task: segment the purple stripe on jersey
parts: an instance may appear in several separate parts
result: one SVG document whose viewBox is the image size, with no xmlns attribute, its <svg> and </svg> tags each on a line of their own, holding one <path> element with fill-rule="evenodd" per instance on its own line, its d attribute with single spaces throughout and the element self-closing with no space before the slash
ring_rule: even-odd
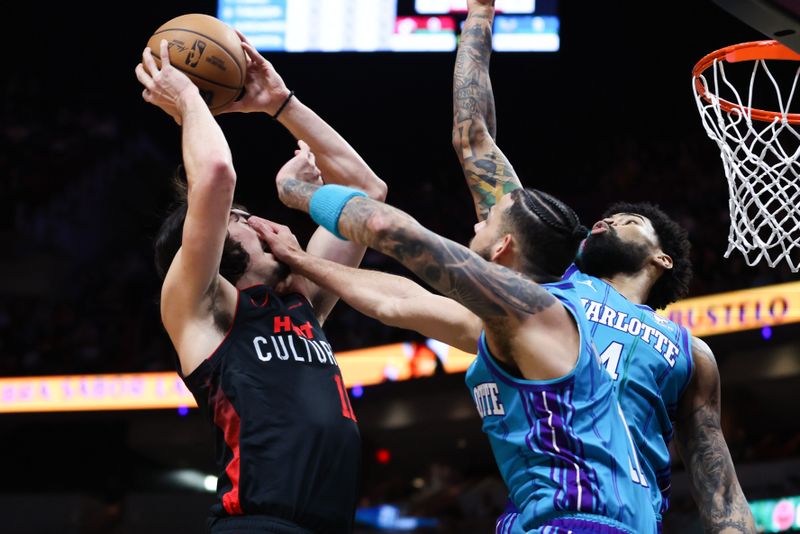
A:
<svg viewBox="0 0 800 534">
<path fill-rule="evenodd" d="M 532 452 L 537 452 L 536 448 L 533 443 L 532 438 L 533 433 L 537 431 L 537 426 L 534 419 L 531 415 L 525 393 L 521 390 L 518 390 L 519 396 L 520 394 L 521 403 L 524 408 L 527 420 L 528 420 L 530 431 L 526 434 L 525 438 L 526 444 Z"/>
<path fill-rule="evenodd" d="M 577 273 L 579 271 L 576 265 L 574 263 L 569 266 L 565 272 L 562 277 L 562 279 L 567 279 L 571 277 Z"/>
<path fill-rule="evenodd" d="M 529 399 L 532 403 L 536 422 L 536 440 L 540 450 L 551 457 L 550 467 L 551 471 L 550 479 L 557 483 L 558 489 L 554 495 L 553 501 L 554 509 L 559 510 L 563 510 L 565 505 L 562 501 L 562 488 L 564 487 L 563 474 L 561 470 L 564 466 L 564 457 L 557 451 L 558 443 L 554 445 L 555 435 L 554 428 L 557 423 L 554 419 L 551 426 L 549 420 L 549 414 L 544 405 L 544 401 L 541 394 L 545 392 L 533 391 L 529 393 Z M 528 411 L 527 403 L 523 403 L 526 405 L 526 415 Z M 529 422 L 532 418 L 528 413 Z"/>
<path fill-rule="evenodd" d="M 522 390 L 518 390 L 523 407 L 529 424 L 530 430 L 525 439 L 527 445 L 531 451 L 543 453 L 547 455 L 549 451 L 552 457 L 552 447 L 546 445 L 553 442 L 545 442 L 541 431 L 542 427 L 538 422 L 538 418 L 531 415 L 529 403 L 531 399 Z M 558 505 L 559 495 L 563 486 L 563 469 L 560 467 L 562 463 L 558 458 L 551 458 L 550 467 L 550 479 L 555 482 L 559 490 L 556 491 L 554 498 L 554 505 L 556 510 L 562 510 L 563 506 Z M 536 392 L 530 394 L 531 398 L 536 399 Z M 536 412 L 536 401 L 534 400 L 534 412 Z"/>
<path fill-rule="evenodd" d="M 510 534 L 512 531 L 513 526 L 517 519 L 518 519 L 519 515 L 518 513 L 514 513 L 504 518 L 505 525 L 503 527 L 502 533 L 505 534 L 506 532 Z"/>
<path fill-rule="evenodd" d="M 558 461 L 559 469 L 558 488 L 554 496 L 554 500 L 558 505 L 557 510 L 562 510 L 569 509 L 570 506 L 569 495 L 568 491 L 564 491 L 565 486 L 567 486 L 566 478 L 568 471 L 563 461 Z"/>
<path fill-rule="evenodd" d="M 504 534 L 505 530 L 505 524 L 508 518 L 507 515 L 504 514 L 499 517 L 497 521 L 496 520 L 495 534 Z"/>
<path fill-rule="evenodd" d="M 519 516 L 519 514 L 515 514 L 514 516 L 509 523 L 509 528 L 508 530 L 509 534 L 513 531 L 512 530 L 514 524 L 517 520 Z"/>
<path fill-rule="evenodd" d="M 605 534 L 629 534 L 629 531 L 617 528 L 609 524 L 578 518 L 558 518 L 546 522 L 546 526 L 554 527 L 558 533 L 576 532 L 580 533 Z"/>
<path fill-rule="evenodd" d="M 660 491 L 662 498 L 662 502 L 660 512 L 663 514 L 669 509 L 669 498 L 671 494 L 671 466 L 669 465 L 656 472 L 656 483 Z"/>
<path fill-rule="evenodd" d="M 571 282 L 557 282 L 559 283 L 554 283 L 544 284 L 545 287 L 551 287 L 559 289 L 573 289 L 575 285 Z"/>
<path fill-rule="evenodd" d="M 574 486 L 576 489 L 576 501 L 582 511 L 591 511 L 594 504 L 593 499 L 596 491 L 589 478 L 593 475 L 596 479 L 596 473 L 583 460 L 585 457 L 585 450 L 582 442 L 574 432 L 572 426 L 574 418 L 575 408 L 572 400 L 574 391 L 572 387 L 565 390 L 563 398 L 560 402 L 560 408 L 566 411 L 563 417 L 565 423 L 564 427 L 566 435 L 566 440 L 569 445 L 569 450 L 572 451 L 575 465 L 579 466 L 579 472 L 575 472 L 573 480 L 577 479 Z M 577 494 L 580 488 L 579 497 Z"/>
<path fill-rule="evenodd" d="M 569 422 L 562 414 L 557 412 L 566 404 L 559 395 L 548 391 L 545 395 L 547 403 L 547 408 L 554 413 L 552 419 L 553 427 L 559 430 L 554 430 L 556 437 L 556 443 L 561 440 L 561 453 L 569 459 L 565 467 L 566 473 L 567 505 L 568 509 L 575 510 L 582 510 L 583 496 L 583 488 L 581 484 L 581 477 L 580 468 L 575 461 L 576 457 L 574 449 L 574 445 L 569 438 L 568 426 Z"/>
<path fill-rule="evenodd" d="M 606 513 L 605 499 L 600 497 L 600 482 L 597 477 L 597 472 L 591 464 L 587 462 L 584 465 L 587 481 L 591 490 L 591 494 L 594 500 L 595 513 L 604 514 Z M 575 412 L 575 407 L 572 401 L 574 390 L 570 388 L 567 400 L 570 410 L 570 421 L 574 420 Z M 576 437 L 579 458 L 586 459 L 586 451 L 583 445 L 583 441 Z M 573 427 L 570 424 L 570 429 Z"/>
<path fill-rule="evenodd" d="M 587 457 L 585 451 L 584 442 L 574 433 L 572 424 L 570 424 L 570 431 L 574 438 L 579 456 L 582 462 L 583 470 L 587 492 L 585 494 L 587 499 L 589 499 L 588 505 L 589 509 L 593 509 L 598 513 L 597 506 L 604 502 L 599 493 L 599 482 L 597 472 L 590 463 L 585 461 Z M 574 390 L 570 388 L 567 400 L 570 411 L 570 421 L 574 420 L 575 410 L 573 399 Z"/>
<path fill-rule="evenodd" d="M 550 451 L 551 455 L 560 460 L 559 464 L 564 471 L 560 488 L 554 497 L 554 501 L 571 510 L 591 510 L 592 500 L 592 489 L 586 477 L 587 473 L 577 455 L 577 439 L 570 439 L 571 435 L 568 425 L 560 412 L 565 403 L 557 392 L 547 391 L 533 396 L 535 400 L 534 405 L 543 419 L 542 427 L 543 449 Z M 566 488 L 566 495 L 562 496 L 563 488 Z"/>
</svg>

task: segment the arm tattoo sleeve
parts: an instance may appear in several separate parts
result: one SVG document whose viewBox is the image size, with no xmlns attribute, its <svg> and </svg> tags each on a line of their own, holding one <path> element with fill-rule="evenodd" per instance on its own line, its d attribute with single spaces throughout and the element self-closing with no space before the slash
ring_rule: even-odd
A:
<svg viewBox="0 0 800 534">
<path fill-rule="evenodd" d="M 486 219 L 489 210 L 503 195 L 521 186 L 511 166 L 495 144 L 496 130 L 495 104 L 489 72 L 492 37 L 492 15 L 476 12 L 469 15 L 465 24 L 457 54 L 453 83 L 454 121 L 454 140 L 473 198 L 479 219 Z"/>
<path fill-rule="evenodd" d="M 278 187 L 279 198 L 283 203 L 289 207 L 309 212 L 310 199 L 313 194 L 320 186 L 291 178 L 279 182 Z"/>
<path fill-rule="evenodd" d="M 494 100 L 489 72 L 489 64 L 492 42 L 492 17 L 483 14 L 471 13 L 466 20 L 457 54 L 453 84 L 454 118 L 457 125 L 467 122 L 481 122 L 493 139 L 496 135 L 496 121 Z"/>
<path fill-rule="evenodd" d="M 556 299 L 544 289 L 516 272 L 485 260 L 465 247 L 433 233 L 423 227 L 408 215 L 385 204 L 362 198 L 355 198 L 346 205 L 339 220 L 339 230 L 350 239 L 393 257 L 441 292 L 459 302 L 485 321 L 503 321 L 537 313 L 556 303 Z"/>
<path fill-rule="evenodd" d="M 721 533 L 755 533 L 753 517 L 737 478 L 732 460 L 721 429 L 720 421 L 719 380 L 717 379 L 715 387 L 709 391 L 704 403 L 696 402 L 691 413 L 686 414 L 679 422 L 677 432 L 678 445 L 689 475 L 692 489 L 700 514 L 706 532 Z M 712 355 L 699 352 L 700 357 L 713 359 Z"/>
</svg>

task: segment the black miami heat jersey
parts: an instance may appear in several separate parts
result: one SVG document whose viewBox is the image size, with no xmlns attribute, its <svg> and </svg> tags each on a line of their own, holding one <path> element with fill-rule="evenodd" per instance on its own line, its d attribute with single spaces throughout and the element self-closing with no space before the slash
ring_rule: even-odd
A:
<svg viewBox="0 0 800 534">
<path fill-rule="evenodd" d="M 298 293 L 280 297 L 263 284 L 240 291 L 232 326 L 217 350 L 184 380 L 201 408 L 205 410 L 215 428 L 218 474 L 217 502 L 212 507 L 212 517 L 247 516 L 263 515 L 288 520 L 315 533 L 350 533 L 357 498 L 360 456 L 360 438 L 355 417 L 334 354 L 307 300 Z"/>
</svg>

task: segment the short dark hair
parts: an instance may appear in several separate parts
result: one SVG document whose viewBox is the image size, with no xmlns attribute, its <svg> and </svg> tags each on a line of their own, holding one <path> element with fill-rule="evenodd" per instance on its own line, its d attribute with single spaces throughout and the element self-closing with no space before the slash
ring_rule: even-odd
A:
<svg viewBox="0 0 800 534">
<path fill-rule="evenodd" d="M 580 242 L 586 237 L 588 230 L 581 224 L 578 216 L 573 209 L 555 197 L 539 190 L 519 188 L 511 193 L 513 204 L 507 210 L 507 224 L 519 243 L 523 270 L 527 274 L 559 279 L 575 258 Z"/>
<path fill-rule="evenodd" d="M 177 198 L 169 213 L 162 223 L 156 235 L 154 242 L 154 257 L 156 270 L 162 281 L 182 244 L 183 229 L 188 208 L 186 180 L 180 167 L 173 179 L 173 185 Z M 244 249 L 241 244 L 226 235 L 219 271 L 222 276 L 235 285 L 246 271 L 249 263 L 249 255 Z M 248 211 L 243 205 L 235 204 L 231 207 Z"/>
<path fill-rule="evenodd" d="M 619 202 L 610 206 L 603 215 L 604 218 L 618 213 L 629 213 L 641 215 L 649 219 L 657 235 L 661 249 L 672 258 L 673 265 L 671 269 L 665 271 L 652 287 L 645 303 L 653 309 L 661 309 L 687 295 L 689 290 L 689 285 L 693 274 L 690 256 L 690 244 L 687 231 L 669 216 L 657 205 L 647 202 L 632 203 L 628 202 Z"/>
</svg>

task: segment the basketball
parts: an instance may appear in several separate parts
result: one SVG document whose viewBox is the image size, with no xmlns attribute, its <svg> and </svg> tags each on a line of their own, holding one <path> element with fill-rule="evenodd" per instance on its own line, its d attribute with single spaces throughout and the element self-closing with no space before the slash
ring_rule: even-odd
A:
<svg viewBox="0 0 800 534">
<path fill-rule="evenodd" d="M 160 42 L 163 38 L 168 42 L 170 63 L 186 74 L 199 89 L 200 93 L 212 112 L 218 113 L 235 100 L 240 94 L 245 83 L 246 67 L 246 59 L 239 37 L 232 28 L 216 18 L 203 14 L 187 14 L 169 20 L 155 31 L 147 43 L 160 69 Z"/>
</svg>

